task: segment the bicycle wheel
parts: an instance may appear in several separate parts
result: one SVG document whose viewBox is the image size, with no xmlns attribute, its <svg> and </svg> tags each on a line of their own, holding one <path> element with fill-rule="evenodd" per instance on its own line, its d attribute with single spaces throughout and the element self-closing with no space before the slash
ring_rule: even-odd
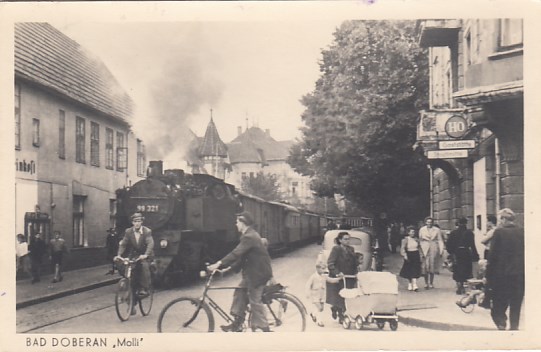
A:
<svg viewBox="0 0 541 352">
<path fill-rule="evenodd" d="M 126 278 L 122 278 L 118 283 L 117 291 L 115 297 L 115 306 L 116 312 L 120 320 L 124 321 L 128 320 L 131 314 L 133 303 L 133 294 L 130 282 L 130 280 Z"/>
<path fill-rule="evenodd" d="M 185 333 L 208 332 L 214 331 L 214 320 L 212 312 L 207 304 L 197 299 L 185 297 L 181 297 L 172 301 L 166 305 L 160 313 L 157 326 L 158 332 L 178 332 Z"/>
<path fill-rule="evenodd" d="M 270 295 L 270 302 L 265 305 L 268 307 L 267 318 L 271 330 L 277 332 L 301 332 L 305 330 L 306 326 L 306 311 L 304 305 L 294 296 L 285 292 L 278 292 Z"/>
<path fill-rule="evenodd" d="M 152 286 L 149 289 L 149 294 L 146 296 L 138 296 L 139 306 L 141 313 L 143 316 L 147 316 L 150 312 L 152 307 L 154 290 Z"/>
</svg>

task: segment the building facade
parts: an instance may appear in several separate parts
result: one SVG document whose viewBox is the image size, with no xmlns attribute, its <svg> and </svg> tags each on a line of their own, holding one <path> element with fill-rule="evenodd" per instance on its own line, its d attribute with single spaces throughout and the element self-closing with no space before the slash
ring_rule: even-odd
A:
<svg viewBox="0 0 541 352">
<path fill-rule="evenodd" d="M 242 127 L 238 127 L 238 136 L 227 144 L 222 141 L 211 116 L 205 135 L 202 139 L 195 137 L 192 142 L 191 151 L 187 157 L 187 161 L 191 168 L 192 172 L 197 172 L 207 173 L 222 179 L 240 189 L 244 180 L 254 176 L 261 172 L 276 176 L 283 200 L 296 205 L 309 205 L 314 203 L 314 197 L 309 185 L 310 179 L 295 172 L 287 162 L 292 141 L 277 141 L 271 137 L 269 130 L 264 131 L 258 127 L 252 126 L 242 131 Z M 198 150 L 198 158 L 193 158 L 194 150 Z"/>
<path fill-rule="evenodd" d="M 524 223 L 523 72 L 523 19 L 449 19 L 445 20 L 425 20 L 420 22 L 420 44 L 429 49 L 430 84 L 430 109 L 420 113 L 416 145 L 427 155 L 431 172 L 431 204 L 432 214 L 438 224 L 447 231 L 452 230 L 456 219 L 463 216 L 469 219 L 468 226 L 475 231 L 477 244 L 486 230 L 486 216 L 496 214 L 499 209 L 509 207 L 518 214 L 518 223 Z"/>
<path fill-rule="evenodd" d="M 77 43 L 47 23 L 17 23 L 15 27 L 15 165 L 16 172 L 15 189 L 15 224 L 17 233 L 24 233 L 30 242 L 36 231 L 42 231 L 45 240 L 49 240 L 55 230 L 60 232 L 71 252 L 67 259 L 67 268 L 83 267 L 103 263 L 106 230 L 114 225 L 116 190 L 135 182 L 145 175 L 146 165 L 144 145 L 133 133 L 128 122 L 132 112 L 132 102 L 103 64 L 88 53 Z M 32 222 L 32 216 L 46 220 L 47 225 L 43 227 Z"/>
</svg>

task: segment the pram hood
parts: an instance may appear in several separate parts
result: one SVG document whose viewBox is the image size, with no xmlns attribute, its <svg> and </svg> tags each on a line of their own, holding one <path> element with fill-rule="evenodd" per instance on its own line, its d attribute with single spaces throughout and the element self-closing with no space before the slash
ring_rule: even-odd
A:
<svg viewBox="0 0 541 352">
<path fill-rule="evenodd" d="M 389 272 L 365 271 L 357 274 L 357 281 L 358 285 L 362 290 L 363 294 L 398 294 L 398 281 L 395 275 Z"/>
</svg>

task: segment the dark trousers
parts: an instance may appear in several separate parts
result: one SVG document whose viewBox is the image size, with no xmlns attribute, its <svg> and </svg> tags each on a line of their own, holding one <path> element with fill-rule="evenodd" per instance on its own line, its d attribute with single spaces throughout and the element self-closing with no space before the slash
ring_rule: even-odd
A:
<svg viewBox="0 0 541 352">
<path fill-rule="evenodd" d="M 134 274 L 134 278 L 136 282 L 142 288 L 148 290 L 150 287 L 151 281 L 150 264 L 148 260 L 141 260 L 143 261 L 139 261 L 135 267 Z"/>
<path fill-rule="evenodd" d="M 32 278 L 35 280 L 40 280 L 41 266 L 42 261 L 41 258 L 31 257 L 31 270 Z"/>
<path fill-rule="evenodd" d="M 248 304 L 250 304 L 251 312 L 251 317 L 250 326 L 253 328 L 264 328 L 268 327 L 268 322 L 265 315 L 265 308 L 262 302 L 262 295 L 265 284 L 257 286 L 252 285 L 249 281 L 243 278 L 239 285 L 239 288 L 235 288 L 231 310 L 231 314 L 242 319 L 245 315 Z"/>
<path fill-rule="evenodd" d="M 524 276 L 506 276 L 504 277 L 500 277 L 490 283 L 492 291 L 492 306 L 491 315 L 494 322 L 498 328 L 506 327 L 507 317 L 506 312 L 508 307 L 509 309 L 510 330 L 518 330 L 521 307 L 524 295 Z"/>
</svg>

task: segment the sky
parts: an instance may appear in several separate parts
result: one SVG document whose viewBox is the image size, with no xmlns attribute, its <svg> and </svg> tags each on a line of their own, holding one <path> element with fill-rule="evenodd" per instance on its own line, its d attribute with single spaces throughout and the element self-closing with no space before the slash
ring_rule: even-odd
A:
<svg viewBox="0 0 541 352">
<path fill-rule="evenodd" d="M 236 137 L 238 126 L 255 126 L 270 130 L 271 136 L 277 140 L 290 140 L 300 137 L 301 115 L 305 108 L 300 102 L 302 96 L 312 91 L 320 74 L 319 63 L 322 49 L 328 48 L 333 40 L 333 34 L 341 20 L 319 20 L 301 21 L 234 21 L 102 23 L 95 22 L 51 23 L 80 44 L 104 63 L 135 102 L 136 109 L 132 123 L 134 131 L 145 143 L 150 157 L 169 158 L 173 149 L 178 149 L 187 136 L 188 127 L 199 136 L 203 136 L 211 114 L 223 141 L 227 143 Z"/>
</svg>

